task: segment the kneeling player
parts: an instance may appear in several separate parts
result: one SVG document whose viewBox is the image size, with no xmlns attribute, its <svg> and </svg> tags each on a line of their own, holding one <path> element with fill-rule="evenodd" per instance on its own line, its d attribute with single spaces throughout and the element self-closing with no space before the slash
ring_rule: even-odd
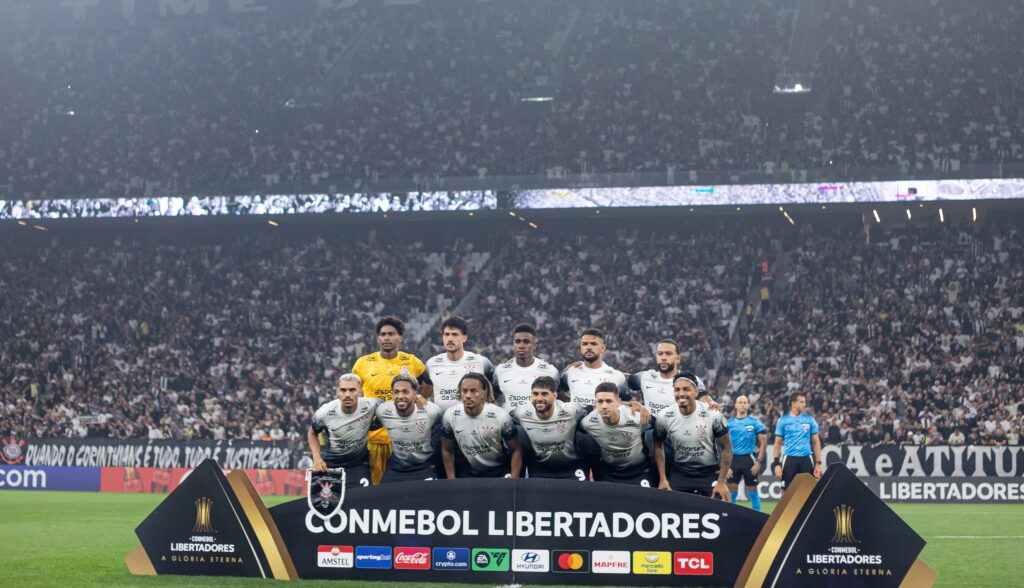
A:
<svg viewBox="0 0 1024 588">
<path fill-rule="evenodd" d="M 338 398 L 321 406 L 316 412 L 307 433 L 307 438 L 313 459 L 313 471 L 321 472 L 329 469 L 344 468 L 346 472 L 346 488 L 370 485 L 369 456 L 367 448 L 368 433 L 374 412 L 380 401 L 362 396 L 361 379 L 356 374 L 348 373 L 339 378 L 337 393 Z M 322 450 L 318 435 L 322 433 L 326 435 L 326 445 Z"/>
<path fill-rule="evenodd" d="M 515 408 L 511 413 L 512 418 L 521 429 L 522 451 L 529 478 L 587 479 L 587 473 L 582 459 L 575 447 L 575 437 L 578 421 L 589 412 L 591 407 L 557 400 L 557 384 L 554 378 L 547 376 L 540 376 L 533 381 L 531 389 L 531 402 Z"/>
<path fill-rule="evenodd" d="M 615 383 L 603 382 L 596 386 L 594 393 L 596 409 L 580 421 L 580 426 L 593 440 L 599 449 L 600 461 L 595 468 L 595 480 L 600 481 L 635 485 L 650 487 L 649 474 L 649 460 L 643 444 L 644 431 L 650 426 L 641 415 L 634 412 L 631 407 L 623 405 L 620 399 L 619 388 Z"/>
<path fill-rule="evenodd" d="M 732 459 L 732 445 L 724 418 L 720 412 L 710 409 L 698 400 L 698 380 L 691 372 L 681 372 L 674 377 L 673 389 L 677 406 L 667 408 L 656 416 L 654 435 L 654 454 L 659 476 L 659 488 L 691 493 L 709 497 L 716 496 L 728 502 L 730 496 L 725 481 Z M 667 437 L 675 454 L 670 471 L 666 472 L 664 441 Z"/>
<path fill-rule="evenodd" d="M 458 386 L 459 403 L 447 409 L 443 417 L 441 434 L 443 462 L 447 479 L 457 478 L 520 477 L 522 466 L 520 443 L 512 419 L 505 410 L 493 404 L 494 397 L 489 380 L 480 373 L 467 373 L 460 380 Z M 457 445 L 466 459 L 467 465 L 456 473 L 455 449 Z"/>
<path fill-rule="evenodd" d="M 392 381 L 393 400 L 381 404 L 376 411 L 377 418 L 387 430 L 390 438 L 392 453 L 380 483 L 436 479 L 437 475 L 435 467 L 435 445 L 439 431 L 442 411 L 436 404 L 427 402 L 417 394 L 418 381 L 409 375 L 398 375 Z"/>
</svg>

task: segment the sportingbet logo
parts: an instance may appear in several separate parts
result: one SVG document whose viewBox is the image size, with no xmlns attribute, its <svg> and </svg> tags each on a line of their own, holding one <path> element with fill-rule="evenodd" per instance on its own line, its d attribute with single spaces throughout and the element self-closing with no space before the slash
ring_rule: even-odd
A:
<svg viewBox="0 0 1024 588">
<path fill-rule="evenodd" d="M 596 574 L 629 574 L 631 569 L 630 564 L 630 552 L 626 551 L 593 551 L 592 556 L 592 571 Z"/>
<path fill-rule="evenodd" d="M 668 575 L 672 573 L 671 552 L 649 552 L 637 551 L 633 553 L 633 574 L 660 575 Z"/>
<path fill-rule="evenodd" d="M 326 546 L 322 545 L 318 546 L 317 563 L 318 567 L 335 568 L 352 568 L 354 561 L 354 550 L 352 546 Z"/>
<path fill-rule="evenodd" d="M 397 547 L 394 550 L 394 569 L 406 569 L 425 570 L 430 569 L 430 548 L 423 548 Z"/>
<path fill-rule="evenodd" d="M 675 574 L 680 575 L 712 575 L 714 571 L 713 560 L 713 553 L 709 552 L 675 552 L 673 557 Z"/>
</svg>

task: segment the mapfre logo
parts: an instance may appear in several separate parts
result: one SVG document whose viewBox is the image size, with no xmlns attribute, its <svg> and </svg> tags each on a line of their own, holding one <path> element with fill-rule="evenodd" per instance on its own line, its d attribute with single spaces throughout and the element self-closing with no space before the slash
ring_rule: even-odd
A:
<svg viewBox="0 0 1024 588">
<path fill-rule="evenodd" d="M 393 568 L 400 569 L 427 570 L 431 568 L 430 555 L 430 548 L 396 547 L 394 550 L 394 555 Z"/>
<path fill-rule="evenodd" d="M 633 573 L 647 575 L 669 575 L 672 573 L 671 552 L 651 552 L 635 551 L 633 554 Z"/>
<path fill-rule="evenodd" d="M 354 548 L 351 546 L 330 546 L 318 545 L 317 563 L 318 567 L 335 568 L 352 568 L 354 564 Z"/>
<path fill-rule="evenodd" d="M 626 551 L 599 551 L 592 551 L 592 572 L 596 574 L 629 574 L 631 569 L 630 562 L 630 552 Z"/>
<path fill-rule="evenodd" d="M 678 575 L 712 575 L 714 572 L 713 559 L 713 553 L 709 552 L 675 552 L 673 557 L 674 573 Z"/>
</svg>

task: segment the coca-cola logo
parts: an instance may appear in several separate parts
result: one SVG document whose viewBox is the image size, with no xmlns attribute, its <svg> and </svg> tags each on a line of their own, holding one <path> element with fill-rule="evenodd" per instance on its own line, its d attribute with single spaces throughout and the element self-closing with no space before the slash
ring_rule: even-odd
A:
<svg viewBox="0 0 1024 588">
<path fill-rule="evenodd" d="M 416 569 L 421 570 L 430 569 L 430 553 L 428 548 L 414 548 L 396 547 L 394 553 L 394 569 Z"/>
</svg>

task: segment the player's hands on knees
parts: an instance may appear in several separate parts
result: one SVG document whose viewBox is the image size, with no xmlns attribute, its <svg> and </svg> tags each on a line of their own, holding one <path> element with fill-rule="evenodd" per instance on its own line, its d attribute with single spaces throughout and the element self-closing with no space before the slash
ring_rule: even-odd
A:
<svg viewBox="0 0 1024 588">
<path fill-rule="evenodd" d="M 321 458 L 319 458 L 314 460 L 312 467 L 312 470 L 316 472 L 324 472 L 328 469 L 325 461 Z"/>
<path fill-rule="evenodd" d="M 722 482 L 716 482 L 712 492 L 712 498 L 718 498 L 725 501 L 731 501 L 731 496 L 728 488 L 726 484 Z"/>
<path fill-rule="evenodd" d="M 671 491 L 672 489 L 667 479 L 664 479 L 660 480 L 658 485 L 658 489 L 667 490 Z"/>
</svg>

